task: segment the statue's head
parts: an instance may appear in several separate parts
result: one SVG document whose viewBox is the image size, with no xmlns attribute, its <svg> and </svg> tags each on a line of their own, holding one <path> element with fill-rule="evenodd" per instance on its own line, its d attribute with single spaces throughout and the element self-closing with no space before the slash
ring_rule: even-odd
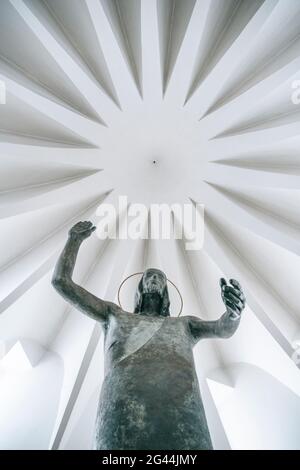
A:
<svg viewBox="0 0 300 470">
<path fill-rule="evenodd" d="M 161 316 L 170 316 L 169 308 L 170 304 L 168 291 L 167 284 L 167 279 L 165 274 L 160 269 L 150 268 L 145 271 L 138 285 L 135 297 L 135 303 L 134 312 L 139 313 L 143 312 L 144 302 L 147 297 L 147 302 L 151 301 L 155 302 L 158 307 L 157 314 Z"/>
</svg>

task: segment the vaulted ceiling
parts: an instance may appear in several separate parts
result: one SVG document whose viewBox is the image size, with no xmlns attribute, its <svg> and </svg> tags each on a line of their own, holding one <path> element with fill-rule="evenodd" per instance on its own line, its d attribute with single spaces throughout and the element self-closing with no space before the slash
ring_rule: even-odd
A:
<svg viewBox="0 0 300 470">
<path fill-rule="evenodd" d="M 95 235 L 82 246 L 75 272 L 76 280 L 99 296 L 115 302 L 119 284 L 126 276 L 150 266 L 161 267 L 180 290 L 184 300 L 184 313 L 214 320 L 224 313 L 217 282 L 221 276 L 238 278 L 246 292 L 247 304 L 239 331 L 231 340 L 202 342 L 194 352 L 215 448 L 300 447 L 295 431 L 300 415 L 300 373 L 292 358 L 300 333 L 300 120 L 300 106 L 292 102 L 293 83 L 300 78 L 300 2 L 296 0 L 7 0 L 0 3 L 0 78 L 6 89 L 6 103 L 0 105 L 0 337 L 2 348 L 0 404 L 6 415 L 0 426 L 0 448 L 88 448 L 102 377 L 102 336 L 97 324 L 69 307 L 53 290 L 50 281 L 55 262 L 65 241 L 68 229 L 78 220 L 98 221 L 96 210 L 101 203 L 117 203 L 119 195 L 126 195 L 129 203 L 199 203 L 205 206 L 205 239 L 202 251 L 187 251 L 183 240 L 99 240 Z M 286 436 L 277 433 L 273 409 L 285 424 Z M 134 281 L 125 293 L 124 301 L 132 305 Z M 178 299 L 172 293 L 172 312 L 176 315 Z M 19 429 L 19 420 L 28 424 Z"/>
</svg>

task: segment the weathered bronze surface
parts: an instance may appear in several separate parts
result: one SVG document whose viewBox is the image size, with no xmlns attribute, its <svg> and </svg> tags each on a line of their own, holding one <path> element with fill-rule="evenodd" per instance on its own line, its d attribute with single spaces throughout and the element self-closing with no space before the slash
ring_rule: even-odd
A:
<svg viewBox="0 0 300 470">
<path fill-rule="evenodd" d="M 104 349 L 105 369 L 105 376 L 99 401 L 95 430 L 94 449 L 105 450 L 188 450 L 213 449 L 194 365 L 193 347 L 200 339 L 217 337 L 228 338 L 235 332 L 239 324 L 241 313 L 245 305 L 245 298 L 238 282 L 232 279 L 229 286 L 223 278 L 220 282 L 222 297 L 227 310 L 217 321 L 204 321 L 195 316 L 171 317 L 169 311 L 169 300 L 166 276 L 161 270 L 149 269 L 144 272 L 136 293 L 134 313 L 125 312 L 115 304 L 98 298 L 73 282 L 72 275 L 78 251 L 83 240 L 91 235 L 95 229 L 90 222 L 79 222 L 69 231 L 69 238 L 56 266 L 52 282 L 56 290 L 67 300 L 83 312 L 102 324 L 105 337 Z"/>
</svg>

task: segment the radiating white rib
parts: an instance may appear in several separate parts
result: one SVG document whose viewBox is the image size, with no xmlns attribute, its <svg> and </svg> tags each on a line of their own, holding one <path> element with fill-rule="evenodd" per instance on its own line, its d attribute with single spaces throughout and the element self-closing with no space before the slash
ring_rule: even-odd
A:
<svg viewBox="0 0 300 470">
<path fill-rule="evenodd" d="M 59 250 L 53 252 L 50 256 L 35 269 L 23 280 L 19 283 L 15 284 L 14 288 L 0 301 L 0 314 L 4 312 L 20 298 L 24 294 L 30 289 L 48 272 L 52 269 L 55 262 L 59 254 Z"/>
<path fill-rule="evenodd" d="M 189 111 L 194 113 L 195 117 L 200 118 L 207 110 L 211 105 L 215 97 L 218 93 L 222 85 L 222 81 L 227 78 L 238 64 L 240 57 L 240 51 L 246 51 L 249 47 L 253 39 L 269 17 L 279 0 L 266 0 L 249 22 L 237 39 L 227 51 L 200 87 L 195 92 L 191 98 L 187 103 L 186 106 Z"/>
<path fill-rule="evenodd" d="M 270 77 L 290 62 L 297 58 L 297 51 L 299 48 L 299 4 L 293 0 L 287 0 L 284 2 L 279 2 L 264 27 L 258 33 L 254 39 L 247 54 L 242 57 L 239 65 L 233 72 L 227 81 L 224 81 L 220 92 L 209 111 L 216 109 L 240 94 L 249 88 L 255 87 L 260 81 Z M 278 29 L 282 29 L 282 34 L 278 34 Z M 275 87 L 271 84 L 270 89 Z"/>
<path fill-rule="evenodd" d="M 35 210 L 42 209 L 55 204 L 59 201 L 63 201 L 65 203 L 72 203 L 73 201 L 78 199 L 78 195 L 83 194 L 87 197 L 99 191 L 107 193 L 112 189 L 106 179 L 102 170 L 100 172 L 89 177 L 89 183 L 87 186 L 87 180 L 82 180 L 66 186 L 49 193 L 43 194 L 37 197 L 33 198 L 13 204 L 8 207 L 0 207 L 0 219 Z"/>
<path fill-rule="evenodd" d="M 282 68 L 243 92 L 232 100 L 227 102 L 216 110 L 212 109 L 211 114 L 208 114 L 201 122 L 201 124 L 210 137 L 218 134 L 228 127 L 228 116 L 239 116 L 242 110 L 244 112 L 252 108 L 255 104 L 260 102 L 277 88 L 292 77 L 296 73 L 300 70 L 300 59 L 297 58 Z"/>
<path fill-rule="evenodd" d="M 101 388 L 102 380 L 104 373 L 103 369 L 104 367 L 103 361 L 99 360 L 103 355 L 103 335 L 101 335 L 98 343 L 90 363 L 75 404 L 73 409 L 65 431 L 60 442 L 59 449 L 64 450 L 72 449 L 74 436 L 78 433 L 81 435 L 82 425 L 82 418 L 85 422 L 87 432 L 84 435 L 84 441 L 79 448 L 89 450 L 93 445 L 93 432 Z"/>
<path fill-rule="evenodd" d="M 193 191 L 192 199 L 205 205 L 208 209 L 215 208 L 218 214 L 222 215 L 230 221 L 237 221 L 239 225 L 264 238 L 298 255 L 300 254 L 300 241 L 277 229 L 272 226 L 267 222 L 254 216 L 248 211 L 233 202 L 228 198 L 219 193 L 215 188 L 206 183 L 201 181 L 198 185 L 198 189 Z"/>
<path fill-rule="evenodd" d="M 214 156 L 214 160 L 226 155 L 229 155 L 234 150 L 235 154 L 242 153 L 247 153 L 260 148 L 265 148 L 281 144 L 285 140 L 298 137 L 300 130 L 300 122 L 296 122 L 267 129 L 258 130 L 254 130 L 236 135 L 214 138 L 209 141 L 209 150 Z M 275 128 L 277 132 L 273 132 Z"/>
<path fill-rule="evenodd" d="M 95 30 L 109 70 L 112 80 L 120 101 L 121 108 L 124 109 L 137 104 L 140 100 L 139 93 L 134 80 L 121 50 L 118 44 L 102 5 L 100 1 L 96 0 L 85 0 L 87 4 Z"/>
<path fill-rule="evenodd" d="M 69 1 L 43 0 L 45 7 L 45 15 L 50 21 L 54 20 L 53 27 L 57 24 L 65 37 L 64 41 L 74 50 L 74 55 L 80 57 L 81 61 L 81 65 L 88 73 L 90 72 L 93 79 L 96 79 L 102 89 L 119 105 L 117 96 L 113 86 L 101 48 L 99 46 L 96 34 L 94 30 L 88 10 L 84 1 L 79 2 Z M 33 0 L 24 0 L 28 2 Z M 72 13 L 70 10 L 72 7 Z"/>
<path fill-rule="evenodd" d="M 39 40 L 44 46 L 73 83 L 88 102 L 92 108 L 96 111 L 104 122 L 108 124 L 118 111 L 117 107 L 110 97 L 95 84 L 59 43 L 56 38 L 51 35 L 46 28 L 25 4 L 22 0 L 9 0 L 17 11 Z"/>
<path fill-rule="evenodd" d="M 283 333 L 278 327 L 272 318 L 271 312 L 266 312 L 262 306 L 254 291 L 249 288 L 249 277 L 247 277 L 247 270 L 254 278 L 257 274 L 251 270 L 251 266 L 247 265 L 245 258 L 241 258 L 237 251 L 236 256 L 240 259 L 240 263 L 244 266 L 242 270 L 232 257 L 228 256 L 228 252 L 226 252 L 225 247 L 230 250 L 234 250 L 234 245 L 230 245 L 221 232 L 218 232 L 216 227 L 208 220 L 206 225 L 205 240 L 205 250 L 222 270 L 228 279 L 232 278 L 233 272 L 238 277 L 243 287 L 248 304 L 257 317 L 278 344 L 289 357 L 292 355 L 293 349 L 290 342 L 287 338 L 287 332 Z M 289 317 L 287 323 L 290 327 L 290 331 L 297 327 L 297 323 L 294 318 Z M 282 316 L 290 316 L 282 308 L 281 310 Z M 271 290 L 270 288 L 266 287 L 266 289 Z"/>
<path fill-rule="evenodd" d="M 48 99 L 52 102 L 58 103 L 59 105 L 72 111 L 78 114 L 81 116 L 98 123 L 98 125 L 101 121 L 93 110 L 91 110 L 83 98 L 79 96 L 81 105 L 77 105 L 72 102 L 71 98 L 67 99 L 62 92 L 56 91 L 55 87 L 49 88 L 49 86 L 44 83 L 39 82 L 37 78 L 17 66 L 7 59 L 0 57 L 0 66 L 1 74 L 16 83 L 31 91 Z M 69 80 L 67 76 L 65 76 L 66 83 L 73 88 L 73 84 Z M 59 70 L 59 66 L 55 65 Z M 19 19 L 23 22 L 22 18 Z M 17 11 L 15 15 L 18 15 Z"/>
<path fill-rule="evenodd" d="M 142 39 L 142 57 L 143 79 L 143 95 L 145 103 L 148 104 L 157 103 L 161 101 L 162 97 L 162 75 L 159 42 L 158 19 L 157 0 L 142 0 L 141 7 Z"/>
<path fill-rule="evenodd" d="M 300 228 L 299 219 L 300 212 L 299 210 L 300 192 L 293 190 L 281 190 L 277 191 L 269 188 L 258 188 L 247 186 L 236 185 L 235 187 L 230 187 L 218 185 L 211 185 L 217 192 L 224 197 L 243 209 L 256 218 L 265 222 L 281 233 L 295 240 L 299 239 Z"/>
<path fill-rule="evenodd" d="M 8 142 L 0 142 L 0 152 L 2 155 L 21 158 L 25 161 L 27 160 L 34 161 L 39 165 L 42 153 L 44 161 L 49 162 L 82 166 L 85 167 L 100 168 L 101 164 L 101 158 L 99 162 L 99 149 L 92 148 L 87 150 L 86 148 L 71 148 L 32 146 L 24 144 L 15 144 Z"/>
<path fill-rule="evenodd" d="M 179 106 L 183 106 L 186 98 L 190 81 L 190 76 L 193 69 L 194 63 L 197 55 L 197 51 L 203 34 L 208 13 L 212 3 L 215 0 L 207 0 L 204 2 L 201 0 L 197 0 L 181 47 L 170 80 L 165 96 L 166 102 L 175 103 Z M 181 73 L 184 69 L 187 73 Z"/>
<path fill-rule="evenodd" d="M 222 159 L 208 164 L 203 169 L 203 180 L 204 180 L 210 183 L 234 187 L 244 183 L 248 186 L 257 187 L 293 189 L 300 189 L 300 179 L 298 175 L 283 174 L 281 173 L 269 171 L 262 171 L 251 169 L 245 169 L 232 166 L 227 170 L 228 165 L 222 165 Z"/>
<path fill-rule="evenodd" d="M 0 190 L 0 205 L 8 204 L 8 205 L 16 203 L 26 199 L 31 199 L 46 193 L 57 190 L 61 188 L 78 182 L 82 179 L 90 176 L 98 172 L 96 170 L 88 172 L 68 177 L 60 178 L 53 180 L 46 181 L 42 183 L 27 184 L 24 186 L 17 186 L 4 190 Z"/>
<path fill-rule="evenodd" d="M 57 254 L 57 250 L 61 248 L 68 229 L 74 223 L 81 217 L 89 218 L 94 212 L 104 197 L 104 195 L 94 200 L 87 206 L 82 209 L 74 216 L 70 218 L 66 217 L 66 221 L 53 231 L 49 233 L 47 238 L 41 240 L 33 246 L 32 246 L 23 253 L 14 258 L 8 265 L 1 268 L 0 276 L 2 288 L 0 302 L 0 313 L 4 311 L 45 274 L 53 265 Z"/>
<path fill-rule="evenodd" d="M 90 120 L 57 103 L 46 98 L 17 83 L 0 72 L 0 77 L 6 84 L 6 89 L 18 98 L 44 114 L 58 123 L 74 132 L 79 136 L 98 146 L 101 145 L 101 138 L 106 129 L 105 127 Z"/>
<path fill-rule="evenodd" d="M 271 333 L 273 337 L 290 357 L 293 351 L 290 343 L 274 323 L 271 316 L 266 314 L 262 307 L 257 301 L 248 287 L 248 278 L 244 276 L 246 271 L 240 272 L 238 264 L 234 262 L 234 256 L 228 257 L 228 252 L 225 251 L 227 241 L 222 237 L 222 233 L 217 233 L 217 228 L 212 224 L 210 216 L 206 224 L 205 237 L 204 252 L 198 251 L 191 253 L 186 252 L 190 260 L 190 266 L 194 273 L 194 277 L 197 282 L 197 289 L 202 295 L 204 300 L 205 296 L 214 298 L 219 287 L 218 279 L 222 276 L 229 280 L 234 275 L 242 284 L 243 288 L 246 293 L 247 305 L 253 310 L 267 330 Z M 226 351 L 227 347 L 227 341 L 218 343 L 220 347 L 220 355 L 224 358 L 226 365 L 228 360 Z M 216 318 L 219 312 L 208 309 L 209 318 Z M 207 255 L 209 255 L 206 263 L 213 265 L 213 259 L 216 266 L 202 266 Z M 241 260 L 246 265 L 246 260 Z M 217 305 L 216 298 L 213 302 Z M 223 311 L 222 306 L 219 313 Z M 241 280 L 239 275 L 243 275 Z M 216 269 L 212 272 L 213 267 Z M 232 245 L 230 249 L 234 249 Z M 220 268 L 219 272 L 216 268 Z M 211 276 L 211 280 L 207 278 Z M 220 296 L 220 304 L 222 303 Z"/>
<path fill-rule="evenodd" d="M 288 132 L 292 131 L 292 134 L 298 128 L 292 126 L 299 124 L 299 120 L 300 112 L 299 108 L 292 103 L 290 90 L 288 90 L 287 96 L 279 98 L 275 93 L 266 98 L 266 105 L 260 102 L 257 108 L 253 107 L 249 112 L 249 116 L 241 116 L 239 121 L 234 121 L 222 132 L 214 136 L 213 139 L 216 140 L 220 138 L 244 136 L 255 132 L 259 133 L 272 130 L 274 134 L 278 129 L 279 136 L 290 137 Z"/>
</svg>

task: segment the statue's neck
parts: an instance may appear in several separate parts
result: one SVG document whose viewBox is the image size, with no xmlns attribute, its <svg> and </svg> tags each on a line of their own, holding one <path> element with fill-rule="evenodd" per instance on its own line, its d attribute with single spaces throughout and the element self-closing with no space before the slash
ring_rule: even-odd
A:
<svg viewBox="0 0 300 470">
<path fill-rule="evenodd" d="M 162 299 L 159 293 L 144 293 L 143 296 L 141 308 L 140 313 L 146 315 L 154 315 L 159 316 L 161 311 L 162 303 Z"/>
</svg>

